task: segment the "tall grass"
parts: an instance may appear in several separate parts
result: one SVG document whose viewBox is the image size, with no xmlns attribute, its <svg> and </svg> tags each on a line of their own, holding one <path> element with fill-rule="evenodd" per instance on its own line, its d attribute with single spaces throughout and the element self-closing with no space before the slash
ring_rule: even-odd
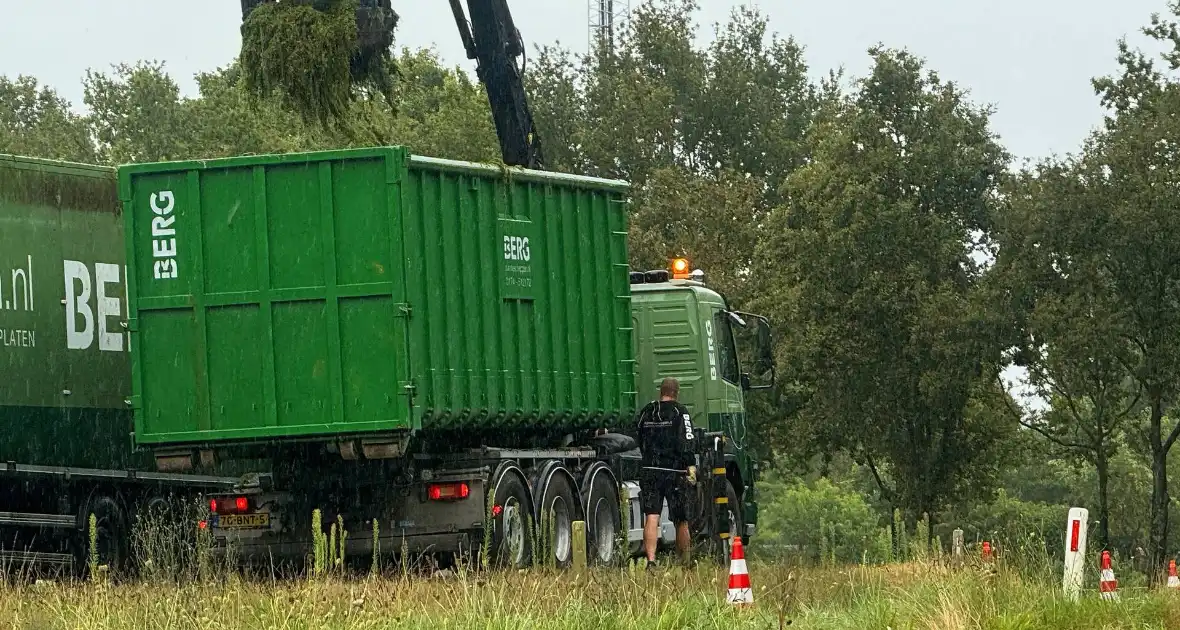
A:
<svg viewBox="0 0 1180 630">
<path fill-rule="evenodd" d="M 342 545 L 347 535 L 339 518 L 325 529 L 317 512 L 317 542 L 310 556 L 312 580 L 245 580 L 232 570 L 232 550 L 225 563 L 213 563 L 208 530 L 192 529 L 191 506 L 175 505 L 138 519 L 133 548 L 141 578 L 124 584 L 105 581 L 15 582 L 0 591 L 0 628 L 95 629 L 337 628 L 363 630 L 383 628 L 446 630 L 462 628 L 603 629 L 820 628 L 827 629 L 926 628 L 938 630 L 1032 628 L 1180 628 L 1180 593 L 1149 589 L 1120 572 L 1120 601 L 1099 600 L 1096 568 L 1091 568 L 1081 602 L 1069 602 L 1062 593 L 1060 566 L 1039 539 L 1008 542 L 994 562 L 984 562 L 975 554 L 959 560 L 943 555 L 941 545 L 927 546 L 923 534 L 901 542 L 910 560 L 876 565 L 836 566 L 828 553 L 814 566 L 751 560 L 749 567 L 755 593 L 755 606 L 743 610 L 725 604 L 728 570 L 705 560 L 693 568 L 674 566 L 652 574 L 629 562 L 579 573 L 554 569 L 545 533 L 533 537 L 539 567 L 527 571 L 495 570 L 462 564 L 453 573 L 411 572 L 403 540 L 400 572 L 382 573 L 375 555 L 368 575 L 351 577 L 344 571 Z"/>
<path fill-rule="evenodd" d="M 754 562 L 749 566 L 757 600 L 751 609 L 737 609 L 725 604 L 727 571 L 722 567 L 674 568 L 654 574 L 611 567 L 578 574 L 542 568 L 521 572 L 458 572 L 447 578 L 391 578 L 349 580 L 333 575 L 315 581 L 146 583 L 97 587 L 84 583 L 26 585 L 0 590 L 0 628 L 222 629 L 247 627 L 264 629 L 343 628 L 361 630 L 387 628 L 446 630 L 462 628 L 612 629 L 733 628 L 823 628 L 827 629 L 926 628 L 943 630 L 1029 628 L 1180 628 L 1180 594 L 1123 588 L 1119 602 L 1101 601 L 1092 587 L 1077 604 L 1065 600 L 1057 584 L 1024 575 L 1007 565 L 972 562 L 956 570 L 946 562 L 930 561 L 868 567 L 800 569 Z"/>
</svg>

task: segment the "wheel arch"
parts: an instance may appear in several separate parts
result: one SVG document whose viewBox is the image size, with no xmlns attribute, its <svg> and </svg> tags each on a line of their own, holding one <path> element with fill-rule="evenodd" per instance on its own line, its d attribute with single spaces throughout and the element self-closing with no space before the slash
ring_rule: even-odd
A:
<svg viewBox="0 0 1180 630">
<path fill-rule="evenodd" d="M 535 497 L 544 497 L 553 478 L 559 475 L 567 480 L 574 496 L 574 506 L 577 511 L 573 516 L 572 520 L 585 520 L 585 513 L 581 488 L 577 481 L 561 460 L 551 459 L 543 462 L 538 468 L 535 476 L 536 484 L 531 493 Z M 533 505 L 535 523 L 540 523 L 542 506 L 537 500 L 530 498 Z"/>
<path fill-rule="evenodd" d="M 593 488 L 593 484 L 599 476 L 605 474 L 612 484 L 616 489 L 616 493 L 620 498 L 622 495 L 622 489 L 620 485 L 616 474 L 607 463 L 601 461 L 597 461 L 588 466 L 583 475 L 581 487 L 589 489 Z M 583 503 L 582 508 L 583 519 L 589 513 L 590 507 L 589 503 L 590 499 L 590 491 L 582 492 L 581 499 Z M 627 523 L 621 523 L 621 527 L 626 527 Z"/>
<path fill-rule="evenodd" d="M 530 486 L 528 477 L 518 463 L 514 460 L 504 460 L 498 464 L 491 477 L 492 482 L 488 488 L 488 492 L 493 502 L 496 491 L 504 477 L 510 474 L 516 475 L 523 486 L 526 497 L 529 502 L 530 513 L 534 513 L 536 502 L 533 491 Z"/>
</svg>

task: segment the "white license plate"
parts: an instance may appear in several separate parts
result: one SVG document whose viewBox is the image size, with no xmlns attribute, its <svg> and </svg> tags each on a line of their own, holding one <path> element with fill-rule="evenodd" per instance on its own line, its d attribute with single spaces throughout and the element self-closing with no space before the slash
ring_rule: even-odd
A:
<svg viewBox="0 0 1180 630">
<path fill-rule="evenodd" d="M 255 514 L 241 514 L 219 515 L 214 523 L 214 527 L 221 529 L 251 529 L 266 528 L 270 526 L 269 513 L 259 513 Z"/>
</svg>

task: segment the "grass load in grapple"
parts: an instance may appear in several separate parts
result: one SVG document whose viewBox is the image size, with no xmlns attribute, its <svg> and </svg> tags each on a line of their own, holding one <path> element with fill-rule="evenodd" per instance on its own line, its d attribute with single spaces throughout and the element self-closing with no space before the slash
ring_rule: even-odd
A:
<svg viewBox="0 0 1180 630">
<path fill-rule="evenodd" d="M 317 120 L 326 125 L 330 119 L 338 119 L 344 115 L 358 88 L 380 92 L 393 104 L 393 74 L 397 72 L 390 54 L 398 18 L 387 0 L 256 0 L 243 4 L 242 44 L 240 60 L 245 73 L 245 84 L 251 95 L 262 98 L 276 93 L 286 105 L 308 120 Z"/>
</svg>

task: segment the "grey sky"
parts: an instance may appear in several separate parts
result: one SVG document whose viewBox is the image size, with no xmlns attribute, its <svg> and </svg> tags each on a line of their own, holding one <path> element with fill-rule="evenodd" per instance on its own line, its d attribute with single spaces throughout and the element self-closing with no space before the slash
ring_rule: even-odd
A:
<svg viewBox="0 0 1180 630">
<path fill-rule="evenodd" d="M 968 87 L 976 101 L 994 104 L 998 109 L 993 125 L 1012 152 L 1028 158 L 1073 151 L 1087 131 L 1100 121 L 1101 111 L 1089 84 L 1090 77 L 1113 71 L 1116 39 L 1128 34 L 1138 41 L 1136 29 L 1147 22 L 1152 11 L 1165 11 L 1165 0 L 1123 0 L 1117 3 L 1094 0 L 994 0 L 985 4 L 946 0 L 848 0 L 799 2 L 786 0 L 704 0 L 699 22 L 703 41 L 712 37 L 712 23 L 725 20 L 734 6 L 753 3 L 770 16 L 772 30 L 802 42 L 815 76 L 842 64 L 856 77 L 867 69 L 865 49 L 876 42 L 907 48 L 924 57 L 939 73 Z M 239 51 L 239 0 L 188 0 L 4 0 L 4 21 L 0 23 L 0 75 L 30 74 L 55 87 L 80 110 L 82 97 L 80 82 L 87 68 L 107 69 L 110 64 L 146 59 L 161 59 L 187 95 L 195 91 L 192 74 L 228 63 Z M 586 48 L 587 0 L 509 0 L 519 28 L 530 45 L 557 41 L 578 51 Z M 446 0 L 393 0 L 403 19 L 397 35 L 399 45 L 436 47 L 447 64 L 473 68 L 465 58 Z"/>
</svg>

